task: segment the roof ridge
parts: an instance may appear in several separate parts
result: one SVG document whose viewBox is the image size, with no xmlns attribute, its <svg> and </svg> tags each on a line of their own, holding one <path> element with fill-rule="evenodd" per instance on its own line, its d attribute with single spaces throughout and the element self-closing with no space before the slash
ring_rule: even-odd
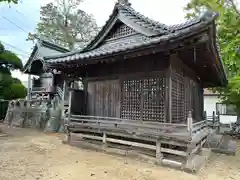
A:
<svg viewBox="0 0 240 180">
<path fill-rule="evenodd" d="M 130 6 L 122 4 L 118 4 L 118 3 L 116 4 L 119 10 L 121 10 L 121 8 L 122 8 L 130 13 L 134 15 L 138 18 L 154 26 L 158 26 L 157 27 L 162 29 L 163 30 L 167 31 L 169 30 L 167 25 L 163 23 L 161 23 L 152 19 L 151 19 L 137 11 L 133 8 Z"/>
<path fill-rule="evenodd" d="M 49 46 L 61 49 L 61 50 L 70 52 L 70 50 L 62 46 L 55 44 L 48 40 L 42 39 L 40 39 L 40 43 L 41 41 L 44 45 L 44 43 L 49 45 Z"/>
<path fill-rule="evenodd" d="M 172 31 L 176 31 L 184 29 L 201 22 L 206 21 L 211 21 L 213 19 L 217 18 L 218 14 L 218 13 L 213 12 L 208 10 L 209 11 L 204 12 L 203 15 L 199 16 L 196 17 L 185 21 L 185 22 L 178 24 L 168 25 L 169 29 Z"/>
</svg>

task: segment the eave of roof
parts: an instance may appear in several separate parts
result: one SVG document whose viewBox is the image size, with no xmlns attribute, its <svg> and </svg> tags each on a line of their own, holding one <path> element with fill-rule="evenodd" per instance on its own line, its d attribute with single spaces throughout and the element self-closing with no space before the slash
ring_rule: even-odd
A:
<svg viewBox="0 0 240 180">
<path fill-rule="evenodd" d="M 208 23 L 214 19 L 215 19 L 215 15 L 212 13 L 207 13 L 202 17 L 201 17 L 186 21 L 185 23 L 174 25 L 168 26 L 152 20 L 146 17 L 135 11 L 132 7 L 126 5 L 118 4 L 118 2 L 115 6 L 113 11 L 108 20 L 96 37 L 93 41 L 92 41 L 83 49 L 79 51 L 71 52 L 62 54 L 55 56 L 45 57 L 45 58 L 50 61 L 47 62 L 51 63 L 51 60 L 57 59 L 61 59 L 65 57 L 67 58 L 65 59 L 73 59 L 74 56 L 78 57 L 78 54 L 81 54 L 89 52 L 89 55 L 91 50 L 98 49 L 97 47 L 103 39 L 107 34 L 112 26 L 113 26 L 117 19 L 121 20 L 123 16 L 126 17 L 126 16 L 134 21 L 135 21 L 142 26 L 147 27 L 154 32 L 158 32 L 158 34 L 142 34 L 148 37 L 152 37 L 153 41 L 157 39 L 164 39 L 169 36 L 169 37 L 173 36 L 173 34 L 181 32 L 183 30 L 187 30 L 193 26 L 198 25 L 204 24 Z M 143 41 L 143 45 L 147 42 Z M 71 56 L 72 58 L 69 57 Z"/>
<path fill-rule="evenodd" d="M 33 58 L 37 52 L 38 49 L 40 45 L 38 41 L 34 46 L 34 47 L 27 62 L 25 64 L 22 70 L 21 71 L 25 73 L 30 65 L 32 61 Z"/>
<path fill-rule="evenodd" d="M 69 52 L 71 51 L 65 48 L 54 44 L 50 42 L 45 40 L 41 40 L 42 47 L 43 46 L 49 48 L 53 50 L 60 51 L 58 52 L 65 53 Z"/>
<path fill-rule="evenodd" d="M 25 64 L 22 70 L 21 71 L 25 73 L 26 73 L 28 68 L 31 64 L 35 55 L 38 51 L 39 48 L 42 47 L 46 47 L 50 49 L 55 50 L 62 53 L 66 53 L 70 51 L 69 50 L 60 46 L 54 44 L 50 42 L 45 40 L 39 39 L 34 46 L 34 47 L 27 62 Z"/>
<path fill-rule="evenodd" d="M 68 62 L 76 59 L 78 60 L 106 55 L 107 54 L 111 54 L 136 48 L 166 41 L 169 41 L 177 37 L 186 35 L 186 36 L 190 33 L 201 29 L 208 26 L 215 18 L 214 14 L 207 14 L 211 17 L 205 18 L 199 18 L 192 20 L 188 21 L 185 23 L 180 25 L 168 26 L 169 27 L 164 29 L 168 29 L 168 33 L 163 34 L 156 36 L 147 36 L 140 34 L 142 35 L 136 35 L 133 37 L 129 37 L 124 41 L 125 37 L 112 43 L 106 43 L 96 48 L 91 50 L 85 50 L 89 48 L 89 47 L 88 47 L 81 51 L 72 53 L 66 53 L 58 56 L 54 56 L 46 57 L 48 63 L 51 64 L 57 63 Z M 92 45 L 89 46 L 91 47 Z"/>
<path fill-rule="evenodd" d="M 214 92 L 210 90 L 205 88 L 204 91 L 204 95 L 207 96 L 218 96 L 221 94 L 218 92 Z"/>
</svg>

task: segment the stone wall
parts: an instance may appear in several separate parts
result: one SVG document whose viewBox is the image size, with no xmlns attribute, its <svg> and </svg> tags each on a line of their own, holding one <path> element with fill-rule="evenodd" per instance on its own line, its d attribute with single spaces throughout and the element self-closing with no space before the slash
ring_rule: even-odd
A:
<svg viewBox="0 0 240 180">
<path fill-rule="evenodd" d="M 9 102 L 9 104 L 7 114 L 4 121 L 6 123 L 10 126 L 20 127 L 25 128 L 32 128 L 41 130 L 49 132 L 58 132 L 60 128 L 62 120 L 61 117 L 61 110 L 60 105 L 61 104 L 52 102 L 39 100 L 37 101 L 16 100 Z"/>
</svg>

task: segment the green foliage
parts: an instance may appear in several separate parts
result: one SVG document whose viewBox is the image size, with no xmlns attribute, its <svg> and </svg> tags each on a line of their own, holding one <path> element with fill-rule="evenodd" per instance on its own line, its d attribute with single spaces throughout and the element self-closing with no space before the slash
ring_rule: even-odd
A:
<svg viewBox="0 0 240 180">
<path fill-rule="evenodd" d="M 27 89 L 20 83 L 12 83 L 9 87 L 4 89 L 3 95 L 6 100 L 18 99 L 25 98 L 27 95 Z"/>
<path fill-rule="evenodd" d="M 20 80 L 16 78 L 12 78 L 11 74 L 11 70 L 22 69 L 22 63 L 20 59 L 12 52 L 7 50 L 6 51 L 4 47 L 0 42 L 0 99 L 13 100 L 11 99 L 25 98 L 27 94 L 27 92 L 26 88 L 22 85 Z"/>
<path fill-rule="evenodd" d="M 13 52 L 6 50 L 4 52 L 0 53 L 0 63 L 3 64 L 9 68 L 14 69 L 22 69 L 23 67 L 22 62 Z"/>
<path fill-rule="evenodd" d="M 1 67 L 5 67 L 9 69 L 10 70 L 18 69 L 22 69 L 23 67 L 22 62 L 18 56 L 12 52 L 7 50 L 5 50 L 4 46 L 3 46 L 0 41 L 0 65 Z"/>
<path fill-rule="evenodd" d="M 78 9 L 78 7 L 82 0 L 60 0 L 57 4 L 49 3 L 41 7 L 41 11 L 40 12 L 41 16 L 40 21 L 37 25 L 36 32 L 34 33 L 29 33 L 28 40 L 33 40 L 37 38 L 48 40 L 53 43 L 67 48 L 71 50 L 84 47 L 96 34 L 98 32 L 98 28 L 95 19 L 90 15 L 83 11 Z"/>
<path fill-rule="evenodd" d="M 212 90 L 217 91 L 221 94 L 220 98 L 226 103 L 232 104 L 236 105 L 238 113 L 240 110 L 240 56 L 238 50 L 240 47 L 240 12 L 238 9 L 234 0 L 191 0 L 184 9 L 187 11 L 187 18 L 194 17 L 201 14 L 205 10 L 210 10 L 219 13 L 219 17 L 217 21 L 217 33 L 218 41 L 220 45 L 221 53 L 222 60 L 226 70 L 228 78 L 229 83 L 226 88 L 216 88 Z"/>
</svg>

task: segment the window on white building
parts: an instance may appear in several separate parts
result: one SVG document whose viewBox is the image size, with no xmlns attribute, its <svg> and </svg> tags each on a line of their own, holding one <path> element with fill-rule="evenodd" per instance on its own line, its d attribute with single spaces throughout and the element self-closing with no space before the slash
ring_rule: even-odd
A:
<svg viewBox="0 0 240 180">
<path fill-rule="evenodd" d="M 235 105 L 230 104 L 216 103 L 216 112 L 219 112 L 220 115 L 236 115 L 236 109 Z"/>
</svg>

